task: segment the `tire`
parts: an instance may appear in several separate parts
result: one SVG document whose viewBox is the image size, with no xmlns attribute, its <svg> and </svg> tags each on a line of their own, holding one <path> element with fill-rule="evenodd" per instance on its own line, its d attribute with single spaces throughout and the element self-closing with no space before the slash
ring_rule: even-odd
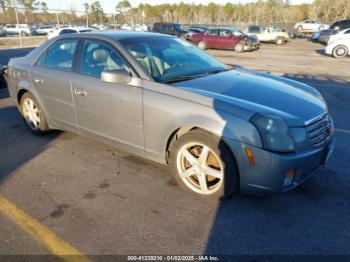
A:
<svg viewBox="0 0 350 262">
<path fill-rule="evenodd" d="M 23 30 L 20 34 L 22 35 L 20 36 L 27 36 L 29 35 L 25 32 Z"/>
<path fill-rule="evenodd" d="M 349 53 L 349 51 L 347 47 L 343 45 L 339 45 L 334 48 L 332 53 L 334 58 L 340 59 L 346 57 Z"/>
<path fill-rule="evenodd" d="M 237 45 L 236 43 L 235 49 L 234 47 L 235 52 L 240 53 L 244 52 L 244 45 L 240 43 L 238 43 Z"/>
<path fill-rule="evenodd" d="M 26 124 L 33 133 L 38 134 L 42 134 L 50 130 L 50 129 L 47 123 L 44 112 L 42 108 L 36 98 L 31 94 L 27 92 L 22 96 L 20 104 L 20 110 Z"/>
<path fill-rule="evenodd" d="M 169 164 L 176 181 L 185 191 L 198 198 L 215 199 L 227 198 L 235 192 L 239 191 L 239 174 L 235 158 L 230 150 L 220 138 L 204 131 L 196 129 L 181 136 L 170 145 L 170 158 Z M 186 175 L 186 177 L 181 177 L 180 174 Z M 212 172 L 210 175 L 206 173 Z M 209 152 L 205 155 L 204 152 Z"/>
<path fill-rule="evenodd" d="M 206 50 L 207 48 L 206 43 L 204 41 L 200 41 L 198 44 L 198 47 L 202 50 Z"/>
<path fill-rule="evenodd" d="M 279 45 L 284 45 L 285 43 L 285 39 L 283 38 L 277 38 L 275 41 L 276 44 Z"/>
</svg>

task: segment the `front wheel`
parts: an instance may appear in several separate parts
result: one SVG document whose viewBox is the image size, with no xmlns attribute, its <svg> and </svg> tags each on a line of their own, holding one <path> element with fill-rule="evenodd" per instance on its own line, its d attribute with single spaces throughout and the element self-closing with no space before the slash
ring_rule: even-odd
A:
<svg viewBox="0 0 350 262">
<path fill-rule="evenodd" d="M 244 51 L 244 45 L 240 43 L 239 43 L 237 44 L 236 45 L 234 49 L 236 51 L 234 52 L 241 53 Z"/>
<path fill-rule="evenodd" d="M 276 42 L 277 45 L 281 45 L 285 44 L 285 40 L 282 38 L 277 38 L 275 42 Z"/>
<path fill-rule="evenodd" d="M 199 129 L 188 132 L 175 141 L 171 147 L 170 154 L 170 166 L 177 182 L 184 190 L 197 197 L 204 198 L 219 199 L 223 197 L 228 197 L 234 192 L 239 190 L 239 177 L 237 165 L 233 154 L 220 138 Z"/>
<path fill-rule="evenodd" d="M 47 123 L 43 110 L 39 103 L 35 97 L 29 93 L 26 93 L 22 96 L 20 106 L 22 115 L 27 125 L 30 129 L 30 130 L 36 134 L 41 134 L 45 132 L 50 130 Z"/>
<path fill-rule="evenodd" d="M 344 57 L 348 55 L 349 52 L 348 51 L 347 47 L 342 45 L 338 45 L 340 46 L 336 46 L 333 50 L 333 57 L 337 58 L 338 59 L 344 58 Z"/>
</svg>

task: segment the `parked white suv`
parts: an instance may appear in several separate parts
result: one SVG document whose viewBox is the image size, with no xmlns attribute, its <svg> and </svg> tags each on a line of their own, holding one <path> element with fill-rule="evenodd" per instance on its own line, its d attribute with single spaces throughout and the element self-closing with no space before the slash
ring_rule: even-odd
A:
<svg viewBox="0 0 350 262">
<path fill-rule="evenodd" d="M 66 34 L 78 33 L 91 32 L 93 31 L 93 28 L 81 27 L 66 27 L 51 31 L 48 34 L 48 39 L 50 39 L 59 35 Z"/>
<path fill-rule="evenodd" d="M 288 33 L 280 29 L 275 26 L 260 26 L 252 25 L 248 27 L 247 27 L 244 33 L 251 36 L 255 36 L 260 42 L 272 42 L 277 44 L 278 45 L 282 45 L 290 41 L 290 38 Z"/>
<path fill-rule="evenodd" d="M 6 35 L 19 35 L 19 34 L 23 36 L 27 36 L 31 34 L 31 30 L 30 27 L 26 24 L 7 24 L 4 28 L 5 33 L 6 31 Z"/>
<path fill-rule="evenodd" d="M 342 31 L 335 35 L 332 35 L 329 40 L 326 49 L 326 54 L 332 55 L 333 57 L 338 58 L 343 58 L 349 55 L 350 55 L 350 28 L 349 28 Z"/>
<path fill-rule="evenodd" d="M 305 20 L 301 22 L 295 24 L 294 28 L 300 31 L 316 32 L 330 28 L 329 27 L 329 25 L 321 23 L 320 21 L 316 20 Z"/>
</svg>

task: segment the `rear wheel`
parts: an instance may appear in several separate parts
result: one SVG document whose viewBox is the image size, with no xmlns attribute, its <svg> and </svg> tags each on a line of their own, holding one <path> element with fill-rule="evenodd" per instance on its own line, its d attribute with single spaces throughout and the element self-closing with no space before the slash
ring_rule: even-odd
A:
<svg viewBox="0 0 350 262">
<path fill-rule="evenodd" d="M 206 50 L 207 48 L 206 43 L 204 41 L 200 41 L 198 44 L 198 47 L 202 50 Z"/>
<path fill-rule="evenodd" d="M 20 106 L 22 115 L 27 125 L 33 133 L 40 134 L 50 130 L 46 121 L 44 112 L 43 112 L 42 108 L 37 100 L 34 96 L 29 93 L 26 93 L 22 96 Z"/>
<path fill-rule="evenodd" d="M 346 46 L 340 45 L 338 46 L 336 46 L 333 50 L 333 57 L 340 59 L 343 58 L 348 55 L 349 52 Z"/>
<path fill-rule="evenodd" d="M 237 44 L 236 45 L 234 49 L 236 51 L 234 52 L 241 53 L 244 51 L 244 45 L 240 43 L 239 43 Z"/>
<path fill-rule="evenodd" d="M 23 30 L 20 34 L 22 35 L 20 36 L 27 36 L 29 35 L 25 32 Z"/>
<path fill-rule="evenodd" d="M 238 170 L 235 159 L 232 153 L 220 138 L 201 130 L 193 130 L 182 136 L 171 145 L 170 154 L 170 166 L 177 182 L 184 190 L 197 197 L 204 198 L 219 199 L 223 197 L 228 197 L 234 192 L 239 190 L 239 177 Z"/>
</svg>

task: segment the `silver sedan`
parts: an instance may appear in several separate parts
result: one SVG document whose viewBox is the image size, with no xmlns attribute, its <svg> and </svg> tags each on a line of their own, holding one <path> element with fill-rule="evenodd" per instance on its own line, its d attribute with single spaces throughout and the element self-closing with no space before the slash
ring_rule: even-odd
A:
<svg viewBox="0 0 350 262">
<path fill-rule="evenodd" d="M 324 100 L 318 91 L 307 85 L 287 79 L 235 66 L 223 64 L 196 47 L 175 37 L 149 33 L 121 32 L 105 32 L 66 35 L 51 39 L 24 57 L 10 60 L 8 68 L 8 84 L 10 92 L 28 126 L 34 133 L 41 134 L 53 129 L 65 130 L 89 136 L 154 161 L 169 165 L 179 185 L 195 196 L 215 198 L 226 197 L 239 190 L 255 193 L 267 193 L 285 191 L 293 188 L 304 181 L 329 159 L 333 146 L 333 124 Z"/>
</svg>

